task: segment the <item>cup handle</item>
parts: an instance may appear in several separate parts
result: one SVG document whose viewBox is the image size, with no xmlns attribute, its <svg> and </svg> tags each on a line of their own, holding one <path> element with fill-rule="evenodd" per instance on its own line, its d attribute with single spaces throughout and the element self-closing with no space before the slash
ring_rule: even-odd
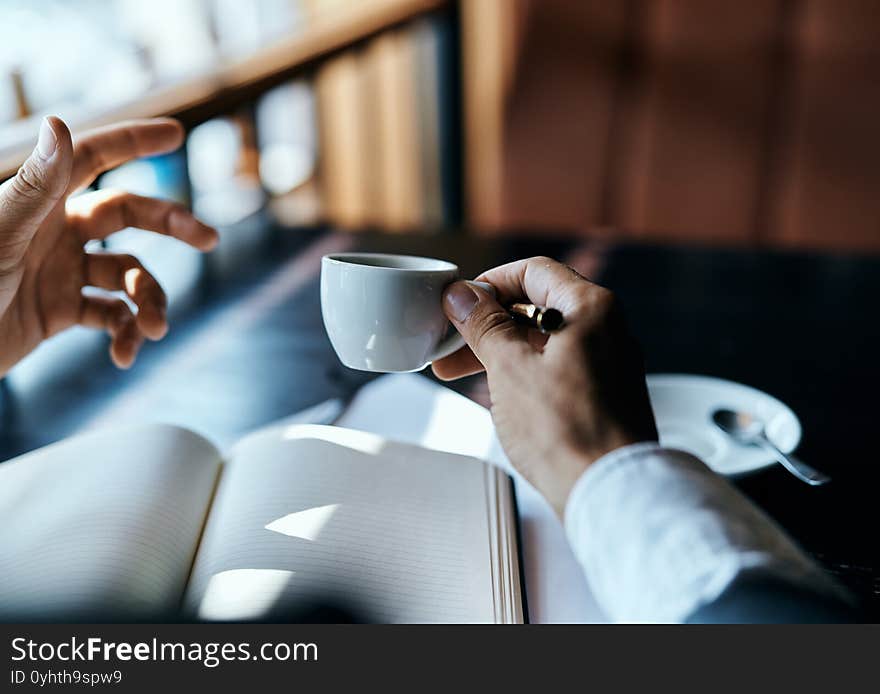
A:
<svg viewBox="0 0 880 694">
<path fill-rule="evenodd" d="M 433 362 L 448 356 L 461 348 L 466 344 L 462 336 L 457 330 L 453 329 L 452 333 L 445 338 L 439 343 L 430 357 L 429 361 Z M 467 282 L 477 286 L 489 293 L 494 297 L 496 294 L 494 287 L 487 283 L 467 280 Z"/>
</svg>

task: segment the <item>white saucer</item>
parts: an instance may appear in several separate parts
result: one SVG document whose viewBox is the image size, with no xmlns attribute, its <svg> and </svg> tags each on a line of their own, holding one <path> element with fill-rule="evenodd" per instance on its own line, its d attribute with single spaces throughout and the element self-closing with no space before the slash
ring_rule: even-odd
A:
<svg viewBox="0 0 880 694">
<path fill-rule="evenodd" d="M 766 435 L 784 452 L 791 453 L 800 442 L 802 431 L 798 418 L 790 408 L 772 396 L 750 387 L 722 379 L 702 376 L 678 374 L 652 374 L 647 377 L 648 390 L 654 411 L 661 443 L 666 446 L 686 450 L 697 456 L 716 472 L 727 475 L 739 474 L 756 470 L 776 463 L 775 459 L 758 447 L 740 445 L 732 440 L 715 426 L 711 419 L 712 412 L 719 408 L 747 411 L 766 422 Z"/>
</svg>

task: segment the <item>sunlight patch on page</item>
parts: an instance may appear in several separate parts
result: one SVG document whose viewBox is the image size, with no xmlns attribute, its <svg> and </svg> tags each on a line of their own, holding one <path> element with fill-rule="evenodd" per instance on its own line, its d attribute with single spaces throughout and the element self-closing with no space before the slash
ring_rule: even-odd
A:
<svg viewBox="0 0 880 694">
<path fill-rule="evenodd" d="M 235 569 L 220 572 L 211 577 L 198 608 L 198 618 L 211 621 L 246 621 L 259 620 L 267 616 L 283 593 L 289 581 L 295 572 L 289 570 L 267 569 Z"/>
<path fill-rule="evenodd" d="M 265 529 L 285 535 L 311 541 L 315 541 L 323 528 L 339 506 L 339 504 L 328 504 L 288 514 L 264 526 Z"/>
<path fill-rule="evenodd" d="M 381 451 L 385 443 L 382 437 L 371 433 L 322 425 L 294 425 L 285 429 L 282 435 L 285 440 L 310 438 L 327 441 L 371 455 L 376 455 Z"/>
</svg>

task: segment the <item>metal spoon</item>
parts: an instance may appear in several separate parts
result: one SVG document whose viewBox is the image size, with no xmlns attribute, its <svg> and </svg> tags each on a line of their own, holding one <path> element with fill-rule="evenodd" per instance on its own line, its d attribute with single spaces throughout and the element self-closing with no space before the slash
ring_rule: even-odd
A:
<svg viewBox="0 0 880 694">
<path fill-rule="evenodd" d="M 713 422 L 723 431 L 740 444 L 760 446 L 769 452 L 793 475 L 809 485 L 816 486 L 829 482 L 831 478 L 806 464 L 790 457 L 785 454 L 766 436 L 764 422 L 747 412 L 738 412 L 726 409 L 718 409 L 713 412 L 712 417 Z"/>
</svg>

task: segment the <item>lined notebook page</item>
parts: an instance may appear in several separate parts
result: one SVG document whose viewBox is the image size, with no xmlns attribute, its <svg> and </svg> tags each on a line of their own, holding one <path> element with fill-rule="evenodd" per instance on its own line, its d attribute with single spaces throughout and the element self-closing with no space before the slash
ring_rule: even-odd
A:
<svg viewBox="0 0 880 694">
<path fill-rule="evenodd" d="M 170 426 L 153 425 L 136 429 L 90 433 L 39 450 L 0 465 L 0 619 L 121 618 L 153 617 L 179 606 L 219 469 L 219 453 L 211 444 L 192 433 Z"/>
<path fill-rule="evenodd" d="M 224 471 L 197 556 L 186 603 L 194 616 L 211 620 L 281 619 L 316 602 L 355 611 L 362 618 L 380 622 L 494 622 L 485 464 L 476 460 L 383 441 L 374 435 L 330 427 L 302 426 L 251 435 L 237 446 Z"/>
</svg>

